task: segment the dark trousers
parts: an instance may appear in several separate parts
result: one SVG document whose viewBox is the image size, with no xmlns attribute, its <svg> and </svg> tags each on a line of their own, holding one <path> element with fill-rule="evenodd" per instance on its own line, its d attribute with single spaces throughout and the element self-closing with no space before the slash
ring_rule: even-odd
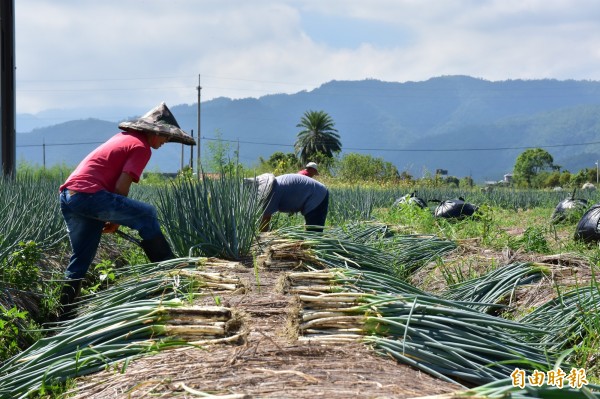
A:
<svg viewBox="0 0 600 399">
<path fill-rule="evenodd" d="M 324 227 L 327 216 L 328 211 L 329 195 L 328 191 L 322 202 L 314 209 L 304 215 L 305 220 L 305 224 L 308 225 L 307 230 L 318 232 L 322 232 Z"/>
</svg>

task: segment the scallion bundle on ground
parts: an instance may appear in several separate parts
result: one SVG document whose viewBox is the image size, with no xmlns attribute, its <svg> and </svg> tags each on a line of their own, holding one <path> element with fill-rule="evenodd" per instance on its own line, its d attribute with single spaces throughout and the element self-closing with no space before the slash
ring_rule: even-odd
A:
<svg viewBox="0 0 600 399">
<path fill-rule="evenodd" d="M 145 300 L 127 302 L 116 306 L 102 308 L 74 319 L 55 335 L 40 340 L 26 350 L 4 363 L 0 369 L 0 394 L 13 398 L 25 398 L 40 390 L 43 386 L 99 371 L 114 365 L 123 372 L 129 360 L 142 355 L 176 346 L 188 345 L 188 342 L 214 337 L 225 337 L 227 333 L 227 323 L 232 317 L 231 310 L 221 307 L 185 307 L 181 300 Z M 125 362 L 119 366 L 117 362 Z"/>
</svg>

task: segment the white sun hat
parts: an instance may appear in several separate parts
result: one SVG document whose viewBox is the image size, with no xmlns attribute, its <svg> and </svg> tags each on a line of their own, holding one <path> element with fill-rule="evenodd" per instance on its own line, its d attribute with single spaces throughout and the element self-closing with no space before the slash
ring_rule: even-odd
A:
<svg viewBox="0 0 600 399">
<path fill-rule="evenodd" d="M 318 171 L 317 164 L 314 162 L 311 162 L 307 163 L 305 167 L 308 168 L 312 168 Z"/>
</svg>

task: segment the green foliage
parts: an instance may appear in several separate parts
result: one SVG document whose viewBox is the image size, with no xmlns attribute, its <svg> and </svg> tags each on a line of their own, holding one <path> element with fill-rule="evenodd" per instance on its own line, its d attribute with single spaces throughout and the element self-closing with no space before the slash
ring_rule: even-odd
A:
<svg viewBox="0 0 600 399">
<path fill-rule="evenodd" d="M 97 283 L 93 286 L 88 289 L 89 292 L 96 292 L 101 289 L 104 284 L 104 288 L 108 288 L 109 285 L 114 282 L 116 278 L 115 273 L 115 264 L 111 260 L 105 259 L 97 264 L 94 268 L 94 272 L 97 276 Z"/>
<path fill-rule="evenodd" d="M 204 164 L 208 171 L 215 172 L 227 171 L 225 172 L 235 171 L 237 168 L 238 151 L 233 149 L 232 143 L 222 139 L 222 133 L 217 129 L 214 133 L 215 138 L 208 141 L 205 150 Z"/>
<path fill-rule="evenodd" d="M 473 188 L 475 185 L 474 181 L 471 176 L 467 176 L 460 179 L 459 186 L 460 188 L 467 189 Z"/>
<path fill-rule="evenodd" d="M 458 188 L 460 184 L 460 180 L 457 177 L 453 176 L 448 176 L 444 179 L 444 183 L 449 186 L 452 186 Z"/>
<path fill-rule="evenodd" d="M 368 154 L 348 153 L 343 156 L 337 163 L 335 169 L 335 173 L 338 178 L 345 182 L 349 182 L 354 183 L 358 181 L 385 182 L 397 181 L 400 175 L 396 167 L 390 162 L 384 161 L 382 157 L 375 158 Z"/>
<path fill-rule="evenodd" d="M 274 152 L 268 160 L 263 159 L 262 156 L 259 160 L 260 162 L 259 169 L 263 172 L 269 172 L 278 175 L 289 173 L 295 173 L 301 168 L 301 164 L 294 153 Z"/>
<path fill-rule="evenodd" d="M 54 248 L 66 240 L 66 234 L 57 196 L 59 182 L 51 179 L 37 178 L 27 175 L 13 180 L 0 178 L 0 227 L 0 263 L 18 249 L 18 242 L 34 241 L 43 250 Z"/>
<path fill-rule="evenodd" d="M 436 269 L 440 271 L 442 275 L 447 286 L 450 286 L 463 283 L 474 279 L 479 277 L 479 273 L 475 269 L 471 263 L 461 264 L 453 263 L 449 263 L 438 261 L 436 265 Z"/>
<path fill-rule="evenodd" d="M 324 111 L 306 111 L 302 117 L 300 123 L 296 126 L 303 129 L 297 134 L 297 140 L 294 146 L 296 153 L 303 165 L 310 161 L 318 162 L 315 157 L 317 153 L 321 153 L 327 158 L 333 158 L 335 154 L 339 153 L 342 148 L 340 137 L 335 128 L 335 124 L 332 118 Z"/>
<path fill-rule="evenodd" d="M 338 161 L 337 157 L 329 157 L 328 155 L 321 152 L 316 152 L 309 161 L 316 162 L 318 165 L 319 175 L 322 176 L 326 174 L 329 174 L 331 169 L 335 166 Z M 302 164 L 303 169 L 305 164 Z"/>
<path fill-rule="evenodd" d="M 124 239 L 119 237 L 115 237 L 120 248 L 119 253 L 119 258 L 122 259 L 125 265 L 139 265 L 148 262 L 148 258 L 144 252 L 140 247 L 136 245 L 131 243 Z M 123 227 L 120 228 L 123 229 Z M 127 241 L 127 243 L 124 242 Z"/>
<path fill-rule="evenodd" d="M 553 172 L 547 175 L 543 183 L 543 187 L 555 187 L 560 186 L 560 176 L 561 176 L 560 172 L 556 171 Z"/>
<path fill-rule="evenodd" d="M 436 231 L 436 224 L 431 210 L 427 208 L 423 209 L 416 205 L 409 202 L 401 203 L 389 209 L 388 213 L 383 215 L 377 214 L 377 218 L 382 218 L 386 222 L 398 225 L 405 229 L 410 233 L 416 232 L 423 233 L 432 233 Z"/>
<path fill-rule="evenodd" d="M 571 176 L 571 185 L 574 186 L 581 187 L 584 183 L 589 182 L 587 169 L 582 169 L 575 174 Z"/>
<path fill-rule="evenodd" d="M 183 306 L 182 300 L 167 300 L 156 298 L 154 299 L 130 301 L 120 305 L 110 304 L 70 321 L 52 335 L 30 347 L 21 353 L 7 360 L 0 368 L 0 391 L 4 397 L 17 398 L 33 397 L 42 393 L 55 392 L 53 386 L 62 383 L 68 379 L 82 376 L 112 368 L 124 371 L 124 367 L 117 367 L 118 361 L 128 363 L 128 359 L 175 346 L 183 345 L 184 341 L 166 337 L 165 320 L 173 317 L 168 310 Z"/>
<path fill-rule="evenodd" d="M 189 179 L 194 177 L 194 172 L 191 166 L 189 165 L 185 165 L 183 168 L 178 171 L 177 178 L 180 179 Z"/>
<path fill-rule="evenodd" d="M 495 209 L 487 204 L 484 204 L 477 209 L 476 214 L 476 224 L 480 226 L 480 235 L 482 239 L 482 243 L 485 245 L 491 245 L 497 239 L 499 230 L 499 225 L 496 216 Z"/>
<path fill-rule="evenodd" d="M 550 249 L 549 244 L 545 236 L 547 229 L 536 226 L 533 226 L 526 228 L 522 236 L 514 239 L 509 242 L 509 246 L 514 250 L 522 249 L 527 252 L 533 252 L 545 254 L 546 253 L 550 253 Z"/>
<path fill-rule="evenodd" d="M 370 220 L 375 204 L 376 191 L 368 188 L 364 189 L 360 187 L 353 187 L 342 189 L 330 189 L 330 197 L 329 210 L 327 219 L 330 224 L 337 225 L 350 221 Z"/>
<path fill-rule="evenodd" d="M 497 188 L 485 193 L 466 184 L 453 180 L 451 185 L 412 188 L 425 200 L 464 197 L 480 207 L 476 218 L 453 223 L 433 218 L 431 210 L 408 205 L 390 208 L 390 203 L 401 194 L 405 194 L 407 187 L 389 186 L 383 189 L 375 182 L 357 187 L 330 187 L 331 195 L 327 234 L 339 224 L 352 239 L 345 243 L 340 236 L 330 237 L 331 242 L 320 238 L 314 248 L 325 251 L 327 243 L 333 250 L 325 260 L 344 266 L 350 258 L 359 260 L 358 264 L 368 266 L 374 259 L 385 265 L 393 265 L 393 270 L 403 277 L 426 263 L 437 262 L 446 283 L 465 281 L 481 274 L 481 268 L 467 264 L 448 265 L 440 260 L 437 246 L 427 247 L 431 242 L 422 242 L 420 247 L 408 240 L 422 240 L 422 233 L 453 239 L 474 238 L 484 247 L 541 253 L 552 253 L 556 248 L 548 237 L 551 232 L 546 224 L 552 209 L 566 194 L 549 191 Z M 185 256 L 191 247 L 200 248 L 200 253 L 235 258 L 248 255 L 250 246 L 254 242 L 259 214 L 249 211 L 254 196 L 242 190 L 243 185 L 238 175 L 230 171 L 228 176 L 199 182 L 187 175 L 166 184 L 143 187 L 133 193 L 149 202 L 160 203 L 159 214 L 170 241 L 180 255 Z M 6 278 L 11 281 L 38 281 L 39 277 L 26 275 L 35 272 L 41 254 L 48 249 L 48 241 L 43 245 L 23 238 L 13 242 L 3 262 L 12 262 Z M 56 184 L 34 184 L 20 192 L 23 180 L 15 183 L 7 182 L 4 188 L 0 187 L 0 200 L 4 199 L 3 206 L 16 216 L 32 194 L 48 189 L 50 195 L 39 197 L 36 207 L 47 206 L 60 215 L 56 203 Z M 350 234 L 350 222 L 375 219 L 394 225 L 381 228 L 382 243 L 373 244 L 361 254 L 359 246 L 351 246 L 364 237 Z M 593 319 L 594 312 L 590 311 L 584 327 L 586 331 L 583 344 L 590 347 L 578 349 L 575 357 L 582 366 L 594 363 L 598 345 L 597 336 L 591 334 L 598 328 L 597 319 Z M 102 288 L 119 273 L 112 260 L 106 260 L 96 267 L 101 282 L 97 288 Z M 290 216 L 283 214 L 280 219 L 289 225 L 304 224 L 301 215 Z M 508 235 L 505 230 L 516 225 L 528 227 L 520 236 Z M 402 238 L 406 242 L 405 246 L 397 245 L 401 237 L 392 237 L 398 230 L 416 235 Z M 592 262 L 599 262 L 600 256 L 597 248 L 585 253 Z M 6 230 L 3 225 L 2 234 L 11 234 L 6 237 L 22 237 L 17 228 Z M 586 192 L 581 195 L 595 203 L 598 198 L 598 193 Z M 141 253 L 131 253 L 131 264 L 142 264 L 146 259 L 133 259 Z M 554 227 L 566 231 L 573 226 L 566 225 Z M 11 316 L 17 325 L 23 318 Z M 492 269 L 500 266 L 489 260 Z M 18 272 L 29 264 L 35 267 Z M 581 253 L 587 249 L 571 247 Z M 14 334 L 14 329 L 7 329 L 7 334 Z M 569 231 L 567 242 L 573 236 Z M 305 242 L 315 238 L 307 236 Z M 36 224 L 37 229 L 45 227 Z M 28 224 L 36 222 L 28 219 Z M 27 230 L 30 235 L 35 230 Z"/>
<path fill-rule="evenodd" d="M 524 187 L 542 187 L 544 185 L 534 179 L 540 174 L 540 172 L 550 169 L 556 169 L 553 157 L 546 151 L 540 148 L 534 149 L 527 149 L 517 157 L 514 169 L 514 173 L 513 177 L 517 185 Z"/>
<path fill-rule="evenodd" d="M 14 307 L 7 309 L 0 305 L 0 363 L 6 359 L 15 355 L 21 350 L 20 339 L 22 334 L 26 334 L 26 331 L 21 332 L 23 323 L 24 325 L 27 321 L 27 312 L 21 311 Z"/>
<path fill-rule="evenodd" d="M 140 185 L 149 186 L 158 186 L 166 184 L 167 182 L 171 180 L 170 178 L 161 173 L 157 170 L 153 171 L 144 171 L 144 172 L 140 181 Z"/>
<path fill-rule="evenodd" d="M 568 171 L 562 171 L 559 178 L 559 185 L 562 187 L 570 187 L 572 184 L 572 176 L 570 172 Z"/>
<path fill-rule="evenodd" d="M 18 249 L 12 253 L 8 258 L 0 262 L 0 266 L 2 274 L 2 281 L 9 284 L 14 287 L 23 290 L 35 290 L 39 289 L 39 278 L 40 270 L 38 264 L 41 258 L 42 254 L 40 247 L 33 241 L 20 241 L 18 244 Z"/>
<path fill-rule="evenodd" d="M 221 173 L 218 178 L 205 178 L 200 181 L 192 180 L 175 182 L 157 192 L 158 200 L 157 210 L 162 225 L 175 253 L 185 257 L 192 248 L 204 256 L 217 256 L 229 259 L 237 259 L 248 256 L 257 232 L 260 219 L 261 210 L 255 186 L 251 188 L 244 186 L 241 175 L 230 173 Z"/>
<path fill-rule="evenodd" d="M 64 163 L 53 165 L 47 168 L 41 167 L 38 165 L 32 165 L 24 160 L 20 160 L 17 166 L 17 179 L 44 179 L 48 180 L 65 181 L 73 170 L 73 168 L 68 166 Z"/>
<path fill-rule="evenodd" d="M 293 214 L 277 212 L 272 217 L 270 225 L 271 226 L 271 230 L 275 230 L 288 227 L 295 226 L 300 226 L 304 225 L 305 221 L 303 217 L 299 212 Z M 330 217 L 330 215 L 327 216 Z"/>
<path fill-rule="evenodd" d="M 479 239 L 484 246 L 501 249 L 507 244 L 507 238 L 506 234 L 502 228 L 499 219 L 502 217 L 498 215 L 498 209 L 486 204 L 482 204 L 477 210 L 473 217 L 451 223 L 452 225 L 451 229 L 455 232 L 452 239 L 462 239 L 475 238 Z M 443 226 L 451 220 L 438 220 L 439 225 Z"/>
</svg>

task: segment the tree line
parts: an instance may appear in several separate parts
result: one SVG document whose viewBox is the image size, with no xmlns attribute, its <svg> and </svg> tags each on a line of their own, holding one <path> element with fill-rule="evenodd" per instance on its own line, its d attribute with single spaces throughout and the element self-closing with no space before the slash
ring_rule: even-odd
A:
<svg viewBox="0 0 600 399">
<path fill-rule="evenodd" d="M 323 110 L 309 110 L 304 113 L 296 126 L 299 130 L 292 153 L 275 152 L 267 159 L 259 157 L 258 164 L 252 168 L 244 168 L 239 162 L 238 151 L 231 143 L 220 140 L 220 132 L 214 132 L 218 140 L 208 143 L 204 163 L 207 170 L 214 171 L 238 172 L 250 175 L 270 172 L 275 174 L 294 173 L 301 169 L 309 162 L 317 162 L 320 175 L 332 177 L 341 182 L 354 183 L 358 181 L 388 184 L 413 184 L 467 188 L 475 185 L 471 177 L 444 176 L 438 171 L 425 173 L 423 177 L 417 179 L 407 171 L 399 171 L 396 166 L 380 157 L 374 157 L 368 154 L 347 153 L 340 157 L 342 149 L 341 137 L 331 116 Z M 555 164 L 551 154 L 539 147 L 526 150 L 517 157 L 514 165 L 511 185 L 520 188 L 549 188 L 560 187 L 564 188 L 581 187 L 585 182 L 598 183 L 598 168 L 585 168 L 575 173 L 570 172 Z M 41 170 L 21 162 L 17 170 L 22 173 L 35 174 L 59 175 L 64 179 L 70 172 L 64 164 Z M 183 175 L 191 175 L 193 171 L 188 165 L 178 172 Z M 148 175 L 156 175 L 159 173 L 148 173 Z"/>
</svg>

